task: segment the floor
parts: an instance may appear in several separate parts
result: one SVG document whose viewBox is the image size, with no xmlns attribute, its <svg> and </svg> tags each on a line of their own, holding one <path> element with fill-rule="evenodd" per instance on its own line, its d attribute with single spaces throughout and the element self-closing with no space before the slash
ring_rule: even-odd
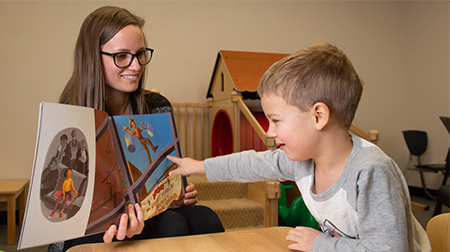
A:
<svg viewBox="0 0 450 252">
<path fill-rule="evenodd" d="M 423 197 L 419 196 L 412 196 L 411 199 L 414 202 L 422 204 L 429 205 L 429 209 L 423 212 L 415 213 L 415 216 L 425 229 L 426 225 L 431 218 L 434 210 L 435 201 L 427 199 Z M 4 251 L 11 252 L 17 251 L 17 244 L 13 245 L 7 245 L 7 225 L 0 225 L 0 251 Z M 20 252 L 46 252 L 46 246 L 42 246 L 38 247 L 20 250 Z M 450 212 L 449 208 L 443 205 L 442 212 Z M 16 227 L 17 239 L 19 238 L 20 232 L 20 227 Z"/>
<path fill-rule="evenodd" d="M 424 197 L 416 196 L 411 196 L 411 201 L 414 202 L 427 205 L 429 206 L 429 209 L 423 212 L 414 213 L 414 214 L 416 218 L 421 224 L 424 228 L 425 229 L 426 229 L 426 225 L 431 218 L 433 214 L 433 212 L 435 208 L 435 201 L 433 200 L 428 199 Z M 442 208 L 442 213 L 446 213 L 450 212 L 450 208 L 443 205 Z"/>
</svg>

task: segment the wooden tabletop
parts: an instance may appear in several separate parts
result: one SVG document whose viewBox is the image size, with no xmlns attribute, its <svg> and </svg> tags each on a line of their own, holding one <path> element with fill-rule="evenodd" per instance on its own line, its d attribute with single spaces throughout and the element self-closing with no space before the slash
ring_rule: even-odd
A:
<svg viewBox="0 0 450 252">
<path fill-rule="evenodd" d="M 25 186 L 27 185 L 28 181 L 27 179 L 20 179 L 16 180 L 0 180 L 0 194 L 15 194 Z"/>
<path fill-rule="evenodd" d="M 204 251 L 225 252 L 237 251 L 242 252 L 259 251 L 257 252 L 272 251 L 270 252 L 282 251 L 286 252 L 290 251 L 287 247 L 290 243 L 286 240 L 286 236 L 291 227 L 271 227 L 271 228 L 255 229 L 239 231 L 201 235 L 166 238 L 141 240 L 137 241 L 115 242 L 108 244 L 101 243 L 95 244 L 86 244 L 73 247 L 67 251 L 70 252 L 112 251 L 130 252 L 141 251 L 161 251 L 168 252 L 172 251 L 181 252 L 200 252 Z"/>
</svg>

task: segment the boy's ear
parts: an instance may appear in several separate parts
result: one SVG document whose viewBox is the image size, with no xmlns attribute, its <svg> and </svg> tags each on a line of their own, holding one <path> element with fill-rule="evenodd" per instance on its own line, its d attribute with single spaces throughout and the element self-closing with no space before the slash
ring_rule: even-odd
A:
<svg viewBox="0 0 450 252">
<path fill-rule="evenodd" d="M 315 118 L 316 129 L 318 130 L 322 130 L 328 123 L 330 119 L 330 112 L 329 108 L 326 104 L 322 102 L 319 102 L 313 105 L 312 111 Z"/>
</svg>

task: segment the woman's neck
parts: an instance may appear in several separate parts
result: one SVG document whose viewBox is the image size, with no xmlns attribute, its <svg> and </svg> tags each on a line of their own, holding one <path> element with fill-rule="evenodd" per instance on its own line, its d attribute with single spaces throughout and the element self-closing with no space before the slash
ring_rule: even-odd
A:
<svg viewBox="0 0 450 252">
<path fill-rule="evenodd" d="M 132 114 L 132 110 L 129 93 L 117 92 L 112 91 L 108 92 L 107 90 L 106 103 L 106 104 L 111 115 L 128 115 Z"/>
</svg>

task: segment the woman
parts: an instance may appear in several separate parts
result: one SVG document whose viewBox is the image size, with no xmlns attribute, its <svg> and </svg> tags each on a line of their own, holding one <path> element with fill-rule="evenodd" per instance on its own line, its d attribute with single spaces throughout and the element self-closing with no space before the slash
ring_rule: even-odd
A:
<svg viewBox="0 0 450 252">
<path fill-rule="evenodd" d="M 74 68 L 72 76 L 60 96 L 60 103 L 90 107 L 106 111 L 111 115 L 121 115 L 172 112 L 171 103 L 162 95 L 144 90 L 145 65 L 149 63 L 152 57 L 153 49 L 148 48 L 142 30 L 145 21 L 122 8 L 106 6 L 98 9 L 91 13 L 83 22 L 76 45 L 74 60 Z M 117 240 L 124 240 L 125 236 L 131 239 L 143 239 L 215 232 L 223 232 L 224 230 L 218 216 L 210 209 L 203 206 L 193 205 L 198 202 L 196 198 L 198 193 L 193 184 L 189 184 L 186 188 L 185 200 L 176 208 L 170 209 L 146 221 L 144 226 L 142 210 L 137 203 L 134 207 L 128 205 L 128 214 L 123 214 L 118 227 L 113 225 L 103 234 L 95 235 L 67 241 L 64 245 L 64 251 L 73 245 L 103 241 L 109 244 L 115 236 Z"/>
</svg>

